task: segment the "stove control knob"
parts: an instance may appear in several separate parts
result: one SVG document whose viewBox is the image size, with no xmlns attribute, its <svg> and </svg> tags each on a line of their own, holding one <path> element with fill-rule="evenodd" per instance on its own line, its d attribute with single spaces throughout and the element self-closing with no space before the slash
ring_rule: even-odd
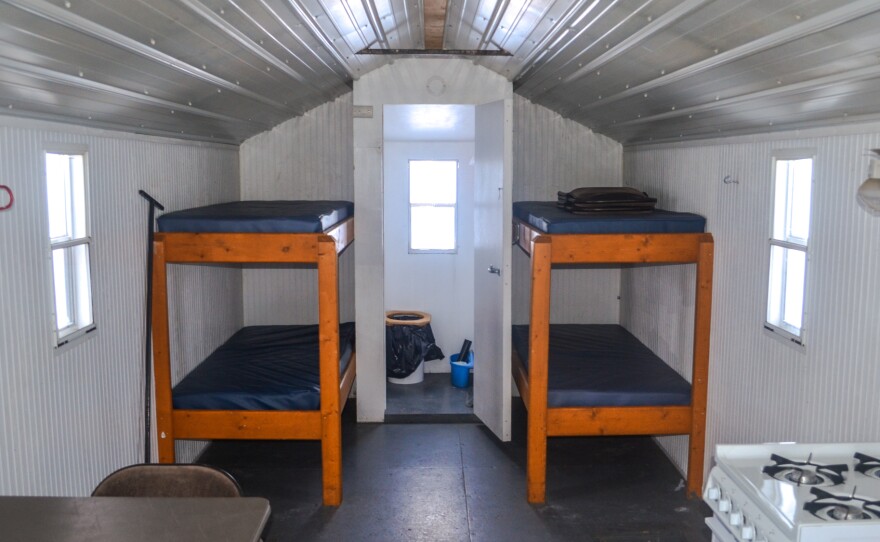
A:
<svg viewBox="0 0 880 542">
<path fill-rule="evenodd" d="M 722 498 L 719 502 L 719 510 L 722 512 L 729 512 L 731 508 L 731 503 L 729 498 L 725 497 L 726 498 Z"/>
<path fill-rule="evenodd" d="M 715 501 L 719 500 L 720 496 L 720 488 L 716 487 L 709 487 L 707 490 L 707 496 L 709 500 Z"/>
<path fill-rule="evenodd" d="M 743 524 L 743 516 L 742 512 L 732 512 L 730 515 L 730 524 L 733 526 L 739 526 Z"/>
<path fill-rule="evenodd" d="M 755 530 L 754 526 L 750 525 L 746 525 L 742 527 L 741 534 L 742 540 L 754 540 L 755 536 Z"/>
</svg>

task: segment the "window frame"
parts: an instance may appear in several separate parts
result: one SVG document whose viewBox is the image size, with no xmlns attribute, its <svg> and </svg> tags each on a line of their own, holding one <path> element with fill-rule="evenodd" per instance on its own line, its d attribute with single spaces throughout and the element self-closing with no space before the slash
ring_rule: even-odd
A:
<svg viewBox="0 0 880 542">
<path fill-rule="evenodd" d="M 769 227 L 770 233 L 767 246 L 766 283 L 763 311 L 763 327 L 770 336 L 783 340 L 787 344 L 804 349 L 806 344 L 807 327 L 809 310 L 808 287 L 810 272 L 810 237 L 813 227 L 812 221 L 817 152 L 812 148 L 773 150 L 771 165 L 771 207 Z M 810 203 L 808 214 L 808 232 L 806 240 L 802 243 L 798 240 L 777 239 L 775 234 L 776 212 L 778 206 L 777 197 L 779 179 L 777 177 L 778 162 L 785 161 L 807 160 L 811 160 Z M 803 289 L 800 328 L 784 323 L 784 315 L 780 315 L 776 324 L 770 320 L 772 287 L 774 281 L 773 268 L 773 254 L 774 248 L 790 251 L 802 252 L 804 260 Z M 785 313 L 785 296 L 786 272 L 782 270 L 781 296 L 774 301 L 780 306 L 780 312 Z M 785 207 L 789 209 L 791 190 L 787 182 Z M 788 237 L 788 225 L 783 225 L 783 237 Z M 788 262 L 787 251 L 783 265 Z"/>
<path fill-rule="evenodd" d="M 89 157 L 89 146 L 65 144 L 46 144 L 43 148 L 41 164 L 43 195 L 43 208 L 45 213 L 48 271 L 48 281 L 50 293 L 50 322 L 53 348 L 59 348 L 75 342 L 96 329 L 95 315 L 94 288 L 95 275 L 92 263 L 94 259 L 94 240 L 92 234 Z M 52 240 L 49 211 L 49 184 L 47 159 L 49 155 L 82 156 L 82 207 L 79 211 L 82 215 L 82 235 L 71 234 L 61 239 Z M 75 247 L 85 247 L 85 277 L 76 269 L 76 263 L 68 262 L 64 274 L 68 287 L 69 324 L 59 328 L 58 318 L 57 291 L 58 286 L 55 279 L 54 254 L 59 250 L 65 250 L 65 256 L 71 256 Z M 81 319 L 81 300 L 84 296 L 88 306 L 88 321 Z M 88 291 L 82 293 L 83 283 Z M 71 201 L 70 206 L 77 205 Z"/>
<path fill-rule="evenodd" d="M 460 160 L 452 158 L 410 158 L 407 162 L 407 237 L 408 254 L 457 254 L 459 249 L 459 223 L 460 184 L 459 180 Z M 450 162 L 455 164 L 455 204 L 412 204 L 412 162 Z M 453 231 L 454 247 L 450 249 L 415 249 L 412 245 L 412 219 L 414 207 L 440 207 L 453 209 Z"/>
</svg>

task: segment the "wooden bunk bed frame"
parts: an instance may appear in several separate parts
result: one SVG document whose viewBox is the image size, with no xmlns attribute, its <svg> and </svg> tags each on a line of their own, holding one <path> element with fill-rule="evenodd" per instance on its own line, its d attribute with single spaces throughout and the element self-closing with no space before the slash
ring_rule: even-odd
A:
<svg viewBox="0 0 880 542">
<path fill-rule="evenodd" d="M 156 233 L 153 247 L 153 334 L 156 413 L 159 463 L 173 463 L 175 459 L 174 439 L 320 440 L 322 448 L 323 505 L 338 506 L 342 500 L 341 437 L 341 414 L 355 378 L 356 366 L 354 352 L 344 373 L 340 374 L 338 279 L 338 254 L 353 241 L 354 219 L 350 218 L 321 233 Z M 194 264 L 203 263 L 316 264 L 318 274 L 320 394 L 320 409 L 311 411 L 245 410 L 192 410 L 174 409 L 172 402 L 167 281 L 166 264 Z"/>
<path fill-rule="evenodd" d="M 547 436 L 664 435 L 688 434 L 689 438 L 687 489 L 689 497 L 699 496 L 702 491 L 710 332 L 714 241 L 710 233 L 635 234 L 547 234 L 516 218 L 514 225 L 515 243 L 531 257 L 531 299 L 528 371 L 514 349 L 512 364 L 513 376 L 527 409 L 527 498 L 530 503 L 544 503 L 546 491 Z M 691 404 L 686 406 L 630 406 L 548 407 L 548 367 L 550 320 L 551 267 L 558 264 L 638 264 L 642 263 L 696 264 L 696 286 Z"/>
</svg>

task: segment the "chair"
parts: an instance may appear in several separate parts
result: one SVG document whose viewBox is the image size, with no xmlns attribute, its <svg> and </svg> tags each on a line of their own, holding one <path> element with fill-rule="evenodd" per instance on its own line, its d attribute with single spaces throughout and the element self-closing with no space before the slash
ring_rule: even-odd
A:
<svg viewBox="0 0 880 542">
<path fill-rule="evenodd" d="M 92 493 L 92 497 L 242 497 L 241 488 L 235 479 L 228 473 L 220 469 L 203 465 L 189 464 L 139 464 L 122 468 L 112 473 L 102 480 Z"/>
</svg>

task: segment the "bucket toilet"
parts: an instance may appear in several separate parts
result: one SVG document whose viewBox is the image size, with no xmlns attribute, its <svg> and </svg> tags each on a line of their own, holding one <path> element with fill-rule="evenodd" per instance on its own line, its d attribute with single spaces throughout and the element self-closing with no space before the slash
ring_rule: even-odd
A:
<svg viewBox="0 0 880 542">
<path fill-rule="evenodd" d="M 420 327 L 430 326 L 431 319 L 431 315 L 427 313 L 419 311 L 390 310 L 386 312 L 386 316 L 385 321 L 386 327 L 397 326 L 409 326 Z M 416 384 L 424 381 L 424 360 L 420 360 L 414 371 L 408 376 L 401 378 L 397 378 L 390 376 L 386 376 L 388 383 L 399 384 Z M 388 336 L 385 341 L 389 340 Z"/>
</svg>

